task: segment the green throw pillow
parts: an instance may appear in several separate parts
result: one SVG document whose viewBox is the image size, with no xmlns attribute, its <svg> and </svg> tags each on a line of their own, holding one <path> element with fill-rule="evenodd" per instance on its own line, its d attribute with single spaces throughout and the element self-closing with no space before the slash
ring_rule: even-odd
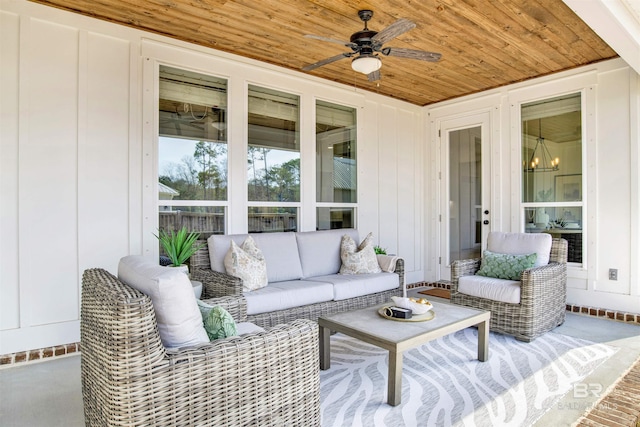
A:
<svg viewBox="0 0 640 427">
<path fill-rule="evenodd" d="M 198 301 L 198 305 L 203 318 L 203 324 L 208 336 L 211 341 L 218 339 L 239 335 L 237 333 L 237 328 L 233 318 L 222 306 L 211 306 L 202 301 Z"/>
<path fill-rule="evenodd" d="M 536 253 L 524 255 L 515 255 L 496 253 L 486 250 L 481 261 L 481 269 L 475 274 L 483 276 L 511 280 L 520 280 L 521 273 L 525 270 L 533 267 L 537 257 Z"/>
</svg>

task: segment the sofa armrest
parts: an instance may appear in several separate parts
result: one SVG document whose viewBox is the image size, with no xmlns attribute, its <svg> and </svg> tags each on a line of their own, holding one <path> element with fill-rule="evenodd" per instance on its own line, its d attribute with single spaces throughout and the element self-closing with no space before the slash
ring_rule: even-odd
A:
<svg viewBox="0 0 640 427">
<path fill-rule="evenodd" d="M 377 254 L 376 256 L 379 267 L 385 272 L 395 272 L 397 265 L 398 261 L 402 260 L 402 258 L 396 256 L 381 254 Z"/>
<path fill-rule="evenodd" d="M 471 275 L 475 275 L 480 268 L 481 262 L 481 258 L 475 259 L 458 260 L 454 261 L 451 266 L 451 292 L 457 292 L 458 283 L 458 279 L 463 276 Z"/>
<path fill-rule="evenodd" d="M 404 267 L 405 263 L 403 258 L 398 258 L 395 265 L 394 272 L 395 273 L 399 275 L 399 286 L 402 290 L 402 295 L 405 296 L 406 294 L 405 271 Z"/>
<path fill-rule="evenodd" d="M 213 306 L 215 305 L 220 306 L 226 310 L 233 318 L 237 322 L 247 322 L 247 303 L 246 299 L 242 296 L 229 296 L 225 297 L 221 297 L 206 299 L 202 301 Z"/>
<path fill-rule="evenodd" d="M 395 273 L 399 275 L 399 286 L 402 290 L 404 296 L 406 293 L 406 288 L 404 276 L 404 259 L 400 257 L 380 254 L 376 255 L 379 265 L 383 272 L 391 272 Z"/>
<path fill-rule="evenodd" d="M 552 306 L 558 304 L 565 306 L 566 300 L 567 264 L 552 262 L 547 265 L 524 270 L 521 277 L 521 304 L 526 305 L 533 305 L 534 303 L 539 306 Z"/>
<path fill-rule="evenodd" d="M 202 299 L 213 298 L 227 296 L 240 296 L 243 292 L 243 288 L 242 279 L 223 273 L 217 272 L 207 268 L 194 268 L 191 272 L 191 276 L 192 280 L 196 280 L 202 282 L 203 286 L 203 292 Z"/>
<path fill-rule="evenodd" d="M 146 387 L 144 397 L 152 395 L 163 401 L 164 406 L 177 407 L 186 414 L 198 414 L 198 420 L 211 425 L 320 425 L 320 419 L 318 325 L 311 320 L 297 320 L 288 324 L 278 325 L 264 332 L 254 333 L 239 337 L 231 337 L 188 348 L 167 352 L 164 361 L 146 376 L 141 376 L 140 380 L 155 384 L 159 395 L 154 394 L 152 387 Z M 180 421 L 167 419 L 162 424 L 180 424 Z M 122 411 L 133 405 L 124 405 Z"/>
</svg>

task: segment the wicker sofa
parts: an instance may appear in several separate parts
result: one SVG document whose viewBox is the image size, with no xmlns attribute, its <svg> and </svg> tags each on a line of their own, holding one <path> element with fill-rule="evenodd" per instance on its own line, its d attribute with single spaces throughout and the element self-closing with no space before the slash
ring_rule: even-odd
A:
<svg viewBox="0 0 640 427">
<path fill-rule="evenodd" d="M 234 296 L 241 300 L 241 306 L 246 308 L 248 321 L 262 327 L 267 327 L 301 318 L 314 320 L 323 315 L 368 307 L 389 301 L 391 296 L 400 295 L 404 292 L 404 261 L 400 258 L 393 258 L 394 271 L 371 274 L 344 275 L 338 274 L 341 265 L 340 246 L 343 234 L 350 235 L 356 242 L 360 242 L 357 229 L 339 229 L 335 230 L 304 232 L 286 232 L 255 234 L 251 235 L 263 253 L 266 260 L 269 285 L 256 291 L 244 292 L 241 279 L 227 274 L 223 263 L 224 257 L 229 249 L 231 239 L 240 245 L 248 235 L 213 235 L 208 239 L 207 244 L 191 257 L 190 266 L 192 279 L 203 283 L 203 298 Z"/>
<path fill-rule="evenodd" d="M 460 291 L 460 279 L 464 276 L 476 275 L 481 265 L 481 259 L 458 260 L 452 263 L 451 303 L 491 311 L 490 329 L 494 331 L 510 335 L 521 341 L 528 342 L 562 324 L 565 320 L 566 306 L 567 259 L 568 247 L 566 239 L 552 238 L 546 234 L 537 235 L 522 233 L 502 233 L 494 232 L 489 235 L 487 250 L 517 254 L 527 253 L 527 250 L 502 251 L 499 239 L 510 241 L 522 239 L 530 240 L 537 237 L 548 238 L 551 242 L 548 254 L 548 263 L 523 271 L 517 289 L 519 293 L 518 301 L 506 302 L 490 298 L 471 295 Z"/>
<path fill-rule="evenodd" d="M 150 298 L 122 282 L 104 269 L 88 269 L 83 274 L 81 313 L 81 374 L 86 426 L 224 426 L 251 425 L 272 426 L 295 425 L 320 425 L 319 375 L 317 325 L 311 321 L 299 320 L 261 332 L 228 338 L 177 350 L 166 350 L 161 341 L 153 305 Z M 238 298 L 221 298 L 208 303 L 222 305 L 239 321 L 245 321 Z"/>
</svg>

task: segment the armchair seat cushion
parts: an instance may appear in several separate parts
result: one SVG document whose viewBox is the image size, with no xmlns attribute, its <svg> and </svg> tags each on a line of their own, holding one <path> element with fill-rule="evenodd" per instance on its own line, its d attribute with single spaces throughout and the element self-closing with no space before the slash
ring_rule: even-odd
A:
<svg viewBox="0 0 640 427">
<path fill-rule="evenodd" d="M 481 298 L 488 299 L 505 303 L 520 304 L 521 286 L 521 282 L 512 280 L 502 279 L 473 275 L 468 276 L 463 276 L 458 279 L 458 291 L 464 294 Z"/>
<path fill-rule="evenodd" d="M 398 275 L 395 273 L 379 273 L 377 274 L 360 274 L 354 275 L 336 274 L 314 277 L 309 279 L 310 281 L 327 282 L 331 284 L 333 289 L 333 299 L 337 301 L 362 296 L 394 289 L 398 287 Z"/>
<path fill-rule="evenodd" d="M 254 291 L 243 293 L 247 303 L 247 315 L 253 315 L 275 311 L 288 309 L 321 302 L 332 301 L 334 292 L 332 284 L 324 282 L 300 280 L 287 281 L 272 283 L 265 287 Z"/>
<path fill-rule="evenodd" d="M 236 324 L 237 332 L 238 336 L 243 336 L 248 334 L 261 332 L 265 332 L 265 329 L 250 322 L 241 322 Z"/>
</svg>

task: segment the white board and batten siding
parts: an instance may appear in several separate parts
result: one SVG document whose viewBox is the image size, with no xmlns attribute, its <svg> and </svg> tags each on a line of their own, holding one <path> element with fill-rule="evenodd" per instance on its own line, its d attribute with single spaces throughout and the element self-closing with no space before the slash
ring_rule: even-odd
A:
<svg viewBox="0 0 640 427">
<path fill-rule="evenodd" d="M 358 108 L 358 228 L 363 236 L 371 230 L 377 243 L 406 259 L 406 283 L 437 279 L 439 190 L 440 156 L 434 123 L 449 116 L 493 110 L 491 123 L 493 216 L 496 226 L 516 231 L 519 226 L 519 147 L 514 146 L 513 134 L 520 126 L 514 120 L 512 100 L 526 101 L 525 93 L 550 97 L 573 86 L 593 91 L 588 95 L 586 140 L 587 258 L 584 268 L 571 268 L 569 282 L 569 303 L 640 313 L 640 186 L 638 168 L 640 161 L 640 78 L 621 58 L 431 106 L 420 107 L 292 71 L 24 1 L 0 0 L 0 47 L 2 51 L 0 74 L 0 193 L 0 355 L 79 341 L 79 315 L 82 271 L 97 266 L 115 273 L 119 257 L 130 254 L 157 254 L 157 242 L 152 234 L 157 226 L 156 113 L 158 63 L 229 77 L 229 233 L 246 231 L 246 148 L 247 86 L 251 84 L 298 94 L 301 102 L 301 152 L 302 184 L 300 229 L 306 231 L 315 228 L 315 185 L 314 106 L 317 99 Z M 608 281 L 608 268 L 618 268 L 618 281 Z"/>
<path fill-rule="evenodd" d="M 250 83 L 298 94 L 301 98 L 301 122 L 303 127 L 302 168 L 314 177 L 314 107 L 316 98 L 358 108 L 359 227 L 362 233 L 373 231 L 378 242 L 407 258 L 407 282 L 421 280 L 424 274 L 420 253 L 423 239 L 421 194 L 423 178 L 420 107 L 283 69 L 33 3 L 1 0 L 0 19 L 2 58 L 0 77 L 2 122 L 0 156 L 2 202 L 0 208 L 0 355 L 79 341 L 79 317 L 82 271 L 98 266 L 116 274 L 118 259 L 127 254 L 157 253 L 157 242 L 152 235 L 157 229 L 156 152 L 153 125 L 156 107 L 155 65 L 162 63 L 229 77 L 230 124 L 236 123 L 229 135 L 230 190 L 246 187 L 246 131 L 241 124 L 246 120 L 246 88 Z M 302 183 L 301 231 L 315 228 L 315 185 L 308 181 Z M 229 201 L 229 232 L 243 232 L 242 216 L 247 212 L 242 190 L 234 192 Z M 147 61 L 154 63 L 150 75 Z M 401 168 L 396 162 L 409 162 Z"/>
</svg>

